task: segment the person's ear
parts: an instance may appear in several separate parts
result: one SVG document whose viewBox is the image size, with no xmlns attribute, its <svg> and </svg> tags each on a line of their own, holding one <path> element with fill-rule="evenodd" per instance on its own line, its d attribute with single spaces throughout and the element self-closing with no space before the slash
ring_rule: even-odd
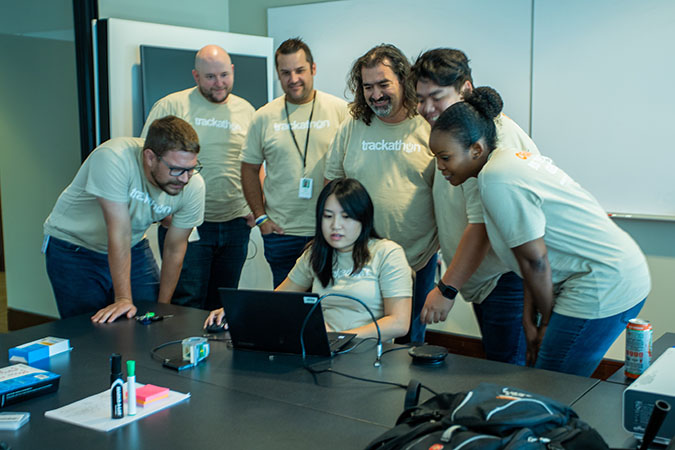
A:
<svg viewBox="0 0 675 450">
<path fill-rule="evenodd" d="M 199 72 L 195 69 L 192 70 L 192 75 L 194 80 L 197 85 L 199 84 Z"/>
<path fill-rule="evenodd" d="M 477 141 L 473 144 L 471 146 L 469 150 L 472 160 L 476 160 L 482 157 L 485 153 L 487 149 L 486 148 L 482 139 L 478 141 Z"/>
</svg>

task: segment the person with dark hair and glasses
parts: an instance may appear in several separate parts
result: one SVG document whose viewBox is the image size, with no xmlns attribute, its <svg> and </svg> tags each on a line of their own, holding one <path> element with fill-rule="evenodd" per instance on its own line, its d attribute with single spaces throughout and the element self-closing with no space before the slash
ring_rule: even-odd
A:
<svg viewBox="0 0 675 450">
<path fill-rule="evenodd" d="M 430 128 L 426 121 L 418 114 L 415 90 L 410 78 L 410 64 L 404 54 L 394 45 L 382 44 L 371 49 L 354 62 L 347 83 L 355 99 L 349 104 L 351 117 L 342 124 L 332 144 L 326 164 L 325 179 L 330 180 L 345 177 L 358 179 L 366 188 L 372 197 L 375 205 L 375 225 L 383 236 L 396 242 L 404 248 L 408 261 L 417 275 L 413 298 L 413 318 L 409 340 L 413 342 L 424 342 L 425 326 L 418 318 L 428 292 L 433 288 L 437 264 L 438 242 L 432 200 L 432 187 L 435 168 L 432 155 L 427 144 Z"/>
<path fill-rule="evenodd" d="M 228 53 L 218 45 L 207 45 L 196 52 L 192 73 L 196 86 L 169 94 L 156 102 L 149 113 L 141 137 L 147 136 L 149 126 L 155 119 L 168 115 L 175 115 L 190 123 L 198 134 L 200 145 L 200 159 L 205 166 L 202 175 L 206 185 L 204 222 L 196 228 L 189 241 L 180 277 L 171 303 L 210 310 L 220 305 L 217 289 L 221 287 L 237 288 L 246 258 L 253 218 L 242 191 L 240 172 L 240 156 L 250 122 L 255 110 L 246 100 L 233 94 L 235 68 Z M 169 218 L 158 229 L 158 244 L 162 254 Z"/>
<path fill-rule="evenodd" d="M 444 178 L 455 187 L 476 177 L 489 241 L 497 256 L 523 279 L 524 299 L 522 322 L 527 343 L 527 361 L 538 368 L 585 376 L 591 375 L 611 345 L 641 309 L 651 288 L 650 276 L 645 256 L 630 236 L 613 222 L 594 197 L 548 158 L 522 149 L 499 145 L 494 120 L 500 113 L 503 105 L 500 95 L 490 87 L 476 89 L 442 113 L 432 128 L 430 145 Z"/>
<path fill-rule="evenodd" d="M 346 102 L 334 96 L 314 89 L 313 81 L 317 68 L 310 50 L 306 43 L 299 38 L 292 38 L 283 42 L 274 54 L 278 77 L 284 94 L 261 108 L 254 114 L 241 157 L 241 176 L 244 195 L 255 218 L 255 225 L 259 227 L 264 242 L 264 255 L 271 268 L 275 288 L 283 281 L 313 234 L 314 224 L 313 212 L 317 197 L 322 187 L 325 156 L 339 125 L 347 115 Z M 262 187 L 259 176 L 260 167 L 265 163 L 265 177 Z"/>
<path fill-rule="evenodd" d="M 423 321 L 430 324 L 445 321 L 459 291 L 465 301 L 471 302 L 481 332 L 484 351 L 488 359 L 520 365 L 525 365 L 526 345 L 521 323 L 522 319 L 523 291 L 522 279 L 502 262 L 491 249 L 484 223 L 482 207 L 475 177 L 459 186 L 451 186 L 438 170 L 434 178 L 433 191 L 434 208 L 442 257 L 448 268 L 440 277 L 438 286 L 428 294 L 421 316 Z M 468 57 L 460 50 L 448 48 L 437 48 L 426 52 L 418 57 L 411 70 L 411 78 L 416 87 L 419 113 L 433 126 L 441 113 L 473 90 L 472 74 Z M 534 154 L 540 153 L 532 140 L 513 120 L 501 113 L 495 120 L 499 145 L 522 149 Z"/>
<path fill-rule="evenodd" d="M 380 329 L 382 340 L 388 340 L 405 335 L 409 329 L 412 290 L 412 272 L 407 262 L 403 249 L 393 241 L 380 238 L 375 230 L 373 204 L 364 186 L 355 179 L 336 179 L 324 187 L 317 199 L 315 232 L 313 238 L 287 277 L 276 289 L 280 291 L 311 291 L 321 295 L 332 293 L 344 294 L 360 299 L 371 309 Z M 327 330 L 356 333 L 361 338 L 378 336 L 370 315 L 360 303 L 341 297 L 327 296 L 321 303 Z M 223 319 L 223 308 L 211 312 L 205 323 L 205 327 L 214 322 L 221 323 Z"/>
<path fill-rule="evenodd" d="M 204 214 L 204 181 L 198 173 L 202 167 L 197 158 L 200 148 L 197 134 L 190 124 L 175 116 L 167 116 L 152 122 L 145 140 L 138 138 L 114 138 L 95 148 L 84 162 L 71 183 L 61 194 L 44 225 L 45 240 L 43 246 L 48 274 L 61 318 L 94 311 L 93 322 L 111 322 L 123 315 L 131 319 L 136 313 L 135 300 L 170 302 L 179 276 L 189 236 L 193 228 L 202 223 Z M 145 234 L 150 225 L 169 216 L 173 217 L 164 242 L 164 255 L 160 274 Z"/>
</svg>

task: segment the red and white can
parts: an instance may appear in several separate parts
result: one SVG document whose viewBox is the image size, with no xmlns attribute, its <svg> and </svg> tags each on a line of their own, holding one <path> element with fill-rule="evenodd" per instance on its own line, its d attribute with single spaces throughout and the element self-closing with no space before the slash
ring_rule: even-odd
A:
<svg viewBox="0 0 675 450">
<path fill-rule="evenodd" d="M 627 326 L 626 333 L 625 377 L 634 379 L 639 377 L 649 366 L 651 362 L 652 350 L 652 326 L 650 322 L 639 318 L 635 318 L 630 320 Z"/>
</svg>

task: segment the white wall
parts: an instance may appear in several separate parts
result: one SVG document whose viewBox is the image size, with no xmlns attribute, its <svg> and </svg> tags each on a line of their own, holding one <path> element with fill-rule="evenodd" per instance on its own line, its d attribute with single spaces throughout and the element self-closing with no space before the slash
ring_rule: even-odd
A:
<svg viewBox="0 0 675 450">
<path fill-rule="evenodd" d="M 0 134 L 3 138 L 0 154 L 0 178 L 2 197 L 3 228 L 8 304 L 9 308 L 52 316 L 58 316 L 50 285 L 46 275 L 44 259 L 40 251 L 43 236 L 42 225 L 60 193 L 70 181 L 80 164 L 80 151 L 73 42 L 20 36 L 0 35 L 0 53 L 6 63 L 0 71 Z"/>
<path fill-rule="evenodd" d="M 222 31 L 229 31 L 229 0 L 203 0 L 197 3 L 180 0 L 99 0 L 99 18 L 115 18 L 180 26 Z"/>
</svg>

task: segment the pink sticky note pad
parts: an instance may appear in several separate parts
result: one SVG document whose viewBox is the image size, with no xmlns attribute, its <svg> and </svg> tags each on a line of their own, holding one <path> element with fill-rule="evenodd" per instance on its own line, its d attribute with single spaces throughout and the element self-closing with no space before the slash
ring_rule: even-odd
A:
<svg viewBox="0 0 675 450">
<path fill-rule="evenodd" d="M 160 387 L 150 384 L 146 384 L 146 385 L 136 390 L 136 397 L 137 403 L 142 405 L 158 400 L 162 398 L 166 398 L 169 394 L 169 389 L 164 387 Z"/>
</svg>

